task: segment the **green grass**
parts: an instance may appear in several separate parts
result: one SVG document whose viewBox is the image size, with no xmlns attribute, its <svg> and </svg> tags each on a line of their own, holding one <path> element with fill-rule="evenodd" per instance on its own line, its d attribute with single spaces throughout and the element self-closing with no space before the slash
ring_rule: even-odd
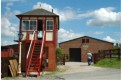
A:
<svg viewBox="0 0 121 80">
<path fill-rule="evenodd" d="M 104 58 L 106 59 L 103 59 L 99 61 L 95 64 L 93 65 L 95 66 L 102 67 L 115 68 L 121 68 L 121 60 L 120 60 L 116 58 L 110 58 L 112 59 L 108 58 Z"/>
</svg>

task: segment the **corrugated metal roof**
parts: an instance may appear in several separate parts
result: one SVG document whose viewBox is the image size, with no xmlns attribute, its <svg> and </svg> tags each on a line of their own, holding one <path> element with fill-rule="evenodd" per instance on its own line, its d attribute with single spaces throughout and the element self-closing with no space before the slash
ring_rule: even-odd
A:
<svg viewBox="0 0 121 80">
<path fill-rule="evenodd" d="M 42 9 L 35 9 L 21 14 L 15 16 L 18 16 L 16 17 L 23 16 L 59 16 L 54 13 L 41 8 Z"/>
</svg>

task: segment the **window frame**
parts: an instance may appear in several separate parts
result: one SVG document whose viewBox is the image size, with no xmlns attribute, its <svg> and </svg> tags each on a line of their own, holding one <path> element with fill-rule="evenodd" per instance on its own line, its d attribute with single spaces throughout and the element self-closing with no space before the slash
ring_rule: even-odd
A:
<svg viewBox="0 0 121 80">
<path fill-rule="evenodd" d="M 46 20 L 46 27 L 46 31 L 53 31 L 54 29 L 54 20 L 50 19 L 52 20 Z M 53 25 L 52 23 L 52 30 L 48 30 L 47 26 L 48 27 L 47 23 L 48 21 L 52 21 Z"/>
<path fill-rule="evenodd" d="M 89 39 L 86 39 L 86 43 L 89 43 Z"/>
<path fill-rule="evenodd" d="M 89 43 L 91 41 L 87 38 L 83 38 L 82 41 L 82 43 Z"/>
<path fill-rule="evenodd" d="M 85 43 L 85 39 L 82 39 L 82 43 Z"/>
<path fill-rule="evenodd" d="M 37 20 L 22 20 L 22 31 L 31 31 L 37 30 L 37 25 Z M 23 30 L 23 21 L 28 21 L 29 22 L 29 26 L 28 30 Z M 30 25 L 30 23 L 31 21 L 35 21 L 36 23 L 35 28 L 36 26 L 36 29 L 32 30 L 31 30 Z M 32 26 L 33 26 L 33 25 L 32 24 Z M 27 28 L 26 27 L 26 29 L 27 29 Z"/>
</svg>

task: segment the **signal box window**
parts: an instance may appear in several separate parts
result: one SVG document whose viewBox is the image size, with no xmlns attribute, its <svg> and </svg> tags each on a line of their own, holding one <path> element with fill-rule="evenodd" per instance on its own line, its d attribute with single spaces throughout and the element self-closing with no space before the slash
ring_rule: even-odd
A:
<svg viewBox="0 0 121 80">
<path fill-rule="evenodd" d="M 36 20 L 23 20 L 22 23 L 22 30 L 36 30 L 36 26 L 37 24 Z"/>
<path fill-rule="evenodd" d="M 53 24 L 54 26 L 53 21 L 54 20 L 47 20 L 46 23 L 46 30 L 53 30 Z"/>
</svg>

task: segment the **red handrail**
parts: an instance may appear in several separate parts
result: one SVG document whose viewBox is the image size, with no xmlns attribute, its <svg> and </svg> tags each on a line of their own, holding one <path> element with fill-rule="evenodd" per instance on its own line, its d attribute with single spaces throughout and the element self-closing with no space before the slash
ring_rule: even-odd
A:
<svg viewBox="0 0 121 80">
<path fill-rule="evenodd" d="M 42 61 L 43 49 L 44 49 L 45 37 L 45 30 L 44 33 L 42 37 L 43 37 L 42 42 L 42 44 L 40 54 L 40 67 L 38 71 L 40 72 L 41 65 Z M 39 74 L 40 76 L 40 73 Z"/>
<path fill-rule="evenodd" d="M 34 48 L 36 42 L 35 37 L 36 37 L 35 34 L 35 30 L 33 34 L 33 35 L 29 48 L 26 59 L 26 77 L 28 75 L 28 71 L 30 66 L 31 59 L 33 54 Z M 34 41 L 34 42 L 33 43 L 33 41 Z"/>
</svg>

